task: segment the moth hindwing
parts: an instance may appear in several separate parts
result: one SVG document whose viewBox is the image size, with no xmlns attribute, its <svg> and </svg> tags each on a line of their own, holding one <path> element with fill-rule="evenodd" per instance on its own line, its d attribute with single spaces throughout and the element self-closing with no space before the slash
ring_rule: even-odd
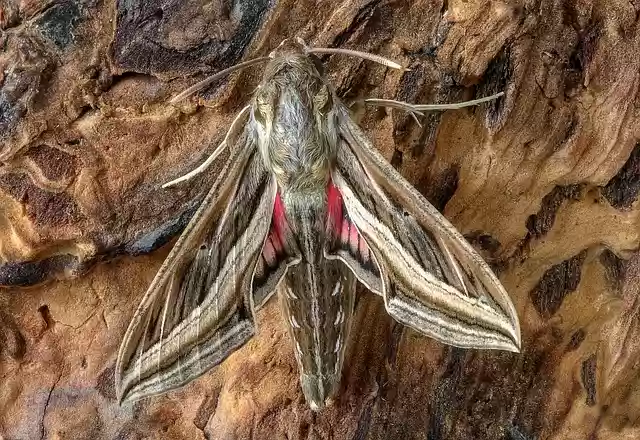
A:
<svg viewBox="0 0 640 440">
<path fill-rule="evenodd" d="M 119 400 L 132 401 L 180 387 L 216 366 L 255 334 L 255 313 L 277 291 L 299 369 L 302 390 L 311 408 L 318 411 L 337 394 L 354 305 L 356 280 L 383 298 L 387 312 L 396 320 L 442 342 L 460 347 L 519 351 L 520 333 L 516 310 L 498 279 L 462 235 L 417 191 L 385 161 L 354 122 L 321 71 L 311 53 L 340 53 L 361 56 L 396 68 L 400 65 L 373 55 L 338 49 L 309 48 L 301 40 L 283 42 L 270 56 L 244 62 L 211 77 L 266 61 L 263 80 L 246 108 L 238 115 L 225 139 L 210 158 L 196 170 L 164 186 L 173 185 L 203 171 L 212 162 L 222 160 L 221 150 L 229 148 L 229 154 L 209 193 L 158 272 L 133 317 L 120 348 L 116 366 L 116 383 Z M 385 100 L 414 113 L 433 108 Z M 213 82 L 210 77 L 179 95 L 180 99 Z"/>
</svg>

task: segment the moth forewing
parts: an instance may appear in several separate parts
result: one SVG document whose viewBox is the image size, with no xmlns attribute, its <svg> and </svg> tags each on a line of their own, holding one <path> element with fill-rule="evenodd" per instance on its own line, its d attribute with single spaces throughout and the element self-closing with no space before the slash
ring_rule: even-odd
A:
<svg viewBox="0 0 640 440">
<path fill-rule="evenodd" d="M 206 197 L 158 272 L 133 317 L 122 343 L 116 364 L 116 386 L 120 400 L 133 400 L 167 391 L 183 385 L 213 367 L 242 345 L 253 333 L 253 318 L 247 306 L 253 272 L 270 225 L 264 219 L 271 215 L 276 188 L 272 176 L 267 172 L 253 144 L 253 134 L 245 130 Z"/>
<path fill-rule="evenodd" d="M 520 329 L 515 309 L 504 289 L 487 265 L 460 233 L 378 153 L 346 113 L 340 115 L 339 131 L 345 142 L 338 152 L 336 169 L 333 174 L 335 184 L 342 193 L 347 211 L 378 259 L 385 288 L 383 294 L 389 313 L 401 322 L 443 342 L 469 348 L 492 348 L 518 351 L 520 346 Z M 425 252 L 417 253 L 415 249 L 429 249 L 432 257 L 428 258 Z M 410 227 L 416 221 L 421 229 Z"/>
<path fill-rule="evenodd" d="M 393 235 L 388 227 L 380 222 L 362 206 L 342 177 L 337 172 L 334 176 L 336 185 L 343 191 L 344 198 L 349 214 L 372 249 L 382 274 L 383 286 L 383 295 L 387 309 L 394 318 L 442 342 L 466 348 L 492 348 L 514 350 L 512 325 L 501 312 L 449 285 L 436 278 L 419 264 Z"/>
</svg>

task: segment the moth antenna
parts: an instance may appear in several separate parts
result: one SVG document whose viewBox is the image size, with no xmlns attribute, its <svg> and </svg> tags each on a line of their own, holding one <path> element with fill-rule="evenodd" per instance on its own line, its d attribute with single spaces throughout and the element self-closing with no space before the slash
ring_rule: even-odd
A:
<svg viewBox="0 0 640 440">
<path fill-rule="evenodd" d="M 169 101 L 170 104 L 174 104 L 188 97 L 211 84 L 217 80 L 238 70 L 240 70 L 253 65 L 268 61 L 272 58 L 269 57 L 261 57 L 242 62 L 228 68 L 222 70 L 195 84 L 177 95 Z"/>
<path fill-rule="evenodd" d="M 419 121 L 418 116 L 425 116 L 422 112 L 417 110 L 414 105 L 404 102 L 392 100 L 369 98 L 371 99 L 357 100 L 350 104 L 350 108 L 354 103 L 360 102 L 371 105 L 385 107 L 394 108 L 402 110 L 407 111 L 414 120 L 419 127 L 422 128 L 422 125 Z"/>
<path fill-rule="evenodd" d="M 374 54 L 346 49 L 338 48 L 308 48 L 306 53 L 325 54 L 341 54 L 360 58 L 376 62 L 386 66 L 392 68 L 404 71 L 408 71 L 411 70 L 387 58 Z"/>
<path fill-rule="evenodd" d="M 233 121 L 223 140 L 209 157 L 200 166 L 186 174 L 176 179 L 162 185 L 162 188 L 167 188 L 176 184 L 190 179 L 205 171 L 215 160 L 221 153 L 227 145 L 228 139 L 231 133 L 235 131 L 236 127 L 244 114 L 250 109 L 251 105 L 247 105 L 240 111 Z"/>
</svg>

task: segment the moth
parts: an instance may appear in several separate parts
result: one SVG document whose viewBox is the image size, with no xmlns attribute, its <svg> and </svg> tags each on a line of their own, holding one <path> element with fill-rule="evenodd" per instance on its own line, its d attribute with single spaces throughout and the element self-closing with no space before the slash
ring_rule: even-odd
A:
<svg viewBox="0 0 640 440">
<path fill-rule="evenodd" d="M 115 374 L 119 401 L 133 401 L 181 387 L 214 367 L 247 342 L 256 332 L 255 315 L 276 292 L 298 364 L 302 391 L 311 409 L 319 410 L 336 397 L 353 314 L 357 280 L 384 300 L 385 309 L 395 320 L 441 342 L 459 347 L 519 351 L 521 345 L 519 322 L 511 299 L 489 267 L 457 230 L 383 158 L 354 121 L 326 77 L 317 54 L 343 53 L 379 62 L 396 69 L 401 65 L 376 55 L 340 49 L 311 48 L 300 39 L 286 40 L 268 56 L 245 62 L 214 75 L 173 98 L 175 103 L 232 71 L 265 62 L 264 75 L 249 104 L 236 117 L 222 143 L 199 168 L 163 186 L 172 186 L 202 172 L 228 147 L 228 157 L 206 197 L 159 270 L 134 315 L 119 350 Z M 495 99 L 498 95 L 464 103 L 423 106 L 388 100 L 366 100 L 372 104 L 402 108 L 414 114 L 423 110 L 455 108 Z"/>
</svg>

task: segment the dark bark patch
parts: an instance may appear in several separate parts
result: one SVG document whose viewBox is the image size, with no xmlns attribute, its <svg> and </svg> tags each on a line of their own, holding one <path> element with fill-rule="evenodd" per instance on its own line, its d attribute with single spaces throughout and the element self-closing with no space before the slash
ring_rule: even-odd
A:
<svg viewBox="0 0 640 440">
<path fill-rule="evenodd" d="M 163 34 L 164 29 L 181 26 L 193 28 L 194 17 L 201 17 L 208 22 L 210 17 L 203 17 L 203 11 L 193 11 L 194 6 L 188 2 L 167 2 L 134 0 L 117 2 L 117 21 L 113 48 L 115 60 L 122 68 L 140 73 L 154 74 L 163 73 L 191 74 L 197 71 L 205 71 L 212 74 L 210 66 L 215 66 L 215 72 L 237 63 L 256 33 L 274 2 L 267 0 L 244 0 L 236 3 L 232 10 L 221 11 L 220 25 L 231 29 L 231 36 L 227 38 L 213 38 L 206 33 L 212 22 L 199 31 L 194 29 L 190 32 L 199 32 L 203 35 L 191 39 L 200 41 L 185 48 L 173 44 L 172 37 Z M 181 25 L 178 20 L 185 21 Z"/>
<path fill-rule="evenodd" d="M 56 148 L 50 147 L 46 145 L 39 145 L 29 149 L 26 156 L 34 161 L 48 179 L 53 180 L 58 180 L 75 175 L 78 166 L 76 158 Z"/>
<path fill-rule="evenodd" d="M 568 352 L 576 350 L 581 344 L 584 340 L 586 336 L 586 332 L 582 329 L 580 329 L 573 333 L 573 334 L 567 346 L 566 351 Z"/>
<path fill-rule="evenodd" d="M 396 322 L 392 322 L 392 329 L 389 336 L 389 340 L 386 347 L 386 353 L 385 357 L 388 365 L 393 366 L 396 364 L 398 348 L 403 334 L 404 328 L 402 325 Z"/>
<path fill-rule="evenodd" d="M 629 209 L 636 199 L 640 190 L 640 143 L 637 143 L 631 153 L 629 158 L 617 174 L 601 190 L 603 195 L 609 202 L 612 206 L 618 209 Z"/>
<path fill-rule="evenodd" d="M 27 212 L 36 224 L 51 226 L 56 226 L 68 224 L 75 224 L 81 216 L 79 211 L 73 199 L 67 193 L 53 193 L 41 190 L 34 187 L 28 194 L 26 201 L 27 203 Z"/>
<path fill-rule="evenodd" d="M 77 223 L 82 217 L 81 212 L 71 197 L 66 192 L 56 193 L 43 190 L 37 187 L 31 183 L 29 177 L 23 174 L 8 174 L 0 177 L 0 189 L 4 190 L 14 198 L 27 206 L 27 213 L 30 219 L 37 225 L 46 227 L 67 225 Z"/>
<path fill-rule="evenodd" d="M 6 92 L 2 89 L 0 89 L 0 139 L 4 139 L 9 132 L 11 132 L 17 122 L 25 112 L 25 107 L 21 105 L 15 105 Z"/>
<path fill-rule="evenodd" d="M 47 9 L 37 21 L 36 26 L 44 37 L 53 43 L 60 50 L 66 49 L 69 45 L 75 43 L 76 27 L 80 22 L 82 17 L 81 10 L 76 1 L 69 1 L 56 4 Z"/>
<path fill-rule="evenodd" d="M 0 265 L 0 286 L 26 286 L 35 285 L 52 278 L 57 274 L 68 273 L 80 274 L 85 271 L 98 261 L 113 258 L 119 255 L 140 255 L 148 253 L 161 247 L 173 239 L 178 233 L 182 231 L 193 215 L 198 206 L 194 205 L 175 218 L 155 229 L 138 237 L 134 240 L 114 248 L 102 248 L 102 254 L 97 258 L 89 261 L 81 262 L 75 257 L 70 255 L 58 255 L 43 260 L 12 263 Z M 0 177 L 0 188 L 2 188 L 2 182 Z M 11 189 L 17 189 L 14 185 Z"/>
<path fill-rule="evenodd" d="M 478 88 L 481 96 L 488 96 L 502 91 L 507 93 L 509 85 L 514 74 L 514 69 L 512 64 L 510 50 L 505 47 L 489 64 L 485 73 L 483 83 Z M 490 131 L 495 133 L 502 128 L 506 121 L 509 112 L 504 107 L 506 100 L 506 95 L 500 98 L 484 104 L 486 111 L 485 122 Z"/>
<path fill-rule="evenodd" d="M 399 101 L 414 102 L 417 96 L 421 93 L 425 80 L 425 69 L 420 65 L 412 66 L 412 70 L 407 71 L 402 74 L 395 99 L 399 100 Z"/>
<path fill-rule="evenodd" d="M 512 438 L 529 439 L 542 430 L 547 421 L 544 416 L 549 394 L 554 384 L 549 378 L 554 365 L 555 356 L 549 351 L 549 347 L 557 346 L 559 340 L 548 330 L 532 335 L 523 345 L 525 349 L 521 354 L 490 352 L 447 348 L 445 352 L 450 356 L 445 360 L 444 371 L 438 376 L 430 398 L 428 426 L 427 439 L 478 438 L 477 433 L 482 433 L 481 438 L 502 438 L 508 430 L 512 433 Z"/>
<path fill-rule="evenodd" d="M 444 371 L 434 390 L 428 431 L 430 439 L 445 439 L 450 437 L 453 428 L 451 425 L 453 421 L 452 417 L 448 417 L 449 414 L 456 414 L 461 411 L 465 403 L 463 396 L 465 385 L 465 376 L 464 374 L 467 350 L 454 347 L 447 348 L 449 354 Z"/>
<path fill-rule="evenodd" d="M 413 157 L 418 158 L 426 155 L 429 161 L 433 160 L 435 149 L 435 143 L 437 135 L 437 131 L 442 117 L 443 112 L 427 112 L 423 117 L 419 117 L 421 121 L 422 126 L 419 133 L 418 139 L 411 142 L 410 152 Z M 410 116 L 406 115 L 407 123 L 415 123 Z M 399 129 L 395 130 L 399 133 Z"/>
<path fill-rule="evenodd" d="M 445 421 L 443 416 L 442 411 L 439 406 L 435 406 L 430 413 L 427 435 L 428 440 L 441 440 L 444 438 L 443 433 L 445 426 Z"/>
<path fill-rule="evenodd" d="M 111 251 L 111 254 L 118 254 L 139 255 L 148 253 L 162 246 L 170 241 L 175 236 L 186 227 L 199 205 L 195 205 L 185 211 L 177 217 L 172 219 L 155 229 L 145 233 L 138 237 L 133 241 L 124 245 L 120 248 Z"/>
<path fill-rule="evenodd" d="M 506 267 L 506 263 L 497 257 L 497 252 L 500 250 L 501 244 L 497 239 L 488 234 L 479 231 L 475 231 L 464 235 L 465 239 L 477 249 L 480 249 L 480 253 L 483 258 L 489 265 L 492 271 L 498 276 Z"/>
<path fill-rule="evenodd" d="M 533 214 L 527 219 L 526 226 L 531 236 L 535 238 L 541 237 L 551 230 L 554 223 L 557 211 L 565 200 L 579 200 L 581 196 L 583 186 L 576 184 L 565 186 L 557 186 L 548 194 L 543 198 L 540 209 L 536 214 Z"/>
<path fill-rule="evenodd" d="M 117 396 L 115 388 L 115 366 L 110 366 L 101 372 L 97 379 L 95 388 L 102 396 L 109 400 L 116 400 Z"/>
<path fill-rule="evenodd" d="M 336 85 L 336 93 L 342 101 L 347 102 L 352 101 L 359 98 L 359 96 L 366 96 L 370 87 L 367 83 L 367 72 L 368 70 L 366 64 L 360 63 L 353 73 L 353 74 L 344 79 L 341 83 Z M 383 119 L 385 115 L 385 109 L 382 107 L 377 107 L 376 112 L 378 116 L 378 120 Z"/>
<path fill-rule="evenodd" d="M 0 265 L 0 286 L 28 286 L 37 284 L 49 279 L 56 274 L 75 272 L 80 266 L 79 262 L 76 257 L 69 255 L 58 255 L 43 260 L 30 262 L 12 263 Z"/>
<path fill-rule="evenodd" d="M 412 66 L 412 70 L 405 72 L 402 74 L 396 95 L 395 100 L 412 103 L 421 102 L 420 96 L 424 89 L 425 82 L 429 76 L 423 66 L 420 65 Z M 401 138 L 412 131 L 407 127 L 415 127 L 415 122 L 408 111 L 397 110 L 392 112 L 394 135 Z M 431 113 L 426 113 L 424 117 L 418 116 L 422 123 L 429 125 Z M 418 152 L 415 148 L 411 149 L 415 157 Z"/>
<path fill-rule="evenodd" d="M 52 316 L 49 308 L 46 304 L 39 307 L 38 311 L 45 325 L 44 330 L 52 329 L 55 325 L 55 321 Z"/>
<path fill-rule="evenodd" d="M 18 38 L 8 38 L 4 41 L 0 40 L 6 57 L 5 64 L 7 68 L 0 76 L 0 141 L 8 138 L 14 131 L 18 123 L 32 104 L 35 96 L 43 87 L 47 72 L 53 68 L 54 64 L 49 58 L 40 41 L 25 35 Z"/>
<path fill-rule="evenodd" d="M 546 271 L 536 286 L 529 295 L 536 309 L 541 316 L 548 319 L 558 311 L 566 295 L 576 290 L 579 284 L 581 277 L 582 266 L 586 257 L 586 251 L 579 252 L 579 254 L 552 267 Z"/>
<path fill-rule="evenodd" d="M 501 245 L 499 241 L 490 235 L 477 232 L 471 234 L 465 235 L 465 238 L 472 244 L 479 246 L 481 250 L 491 253 L 494 253 L 498 251 Z"/>
<path fill-rule="evenodd" d="M 600 36 L 600 26 L 596 23 L 590 23 L 587 28 L 579 32 L 579 42 L 575 49 L 570 55 L 565 72 L 565 95 L 572 96 L 576 93 L 576 90 L 585 86 L 585 76 L 597 47 L 597 43 Z"/>
<path fill-rule="evenodd" d="M 0 176 L 0 188 L 1 188 L 15 199 L 20 202 L 24 201 L 24 198 L 26 193 L 26 189 L 28 185 L 24 181 L 29 178 L 23 174 L 18 174 L 13 173 Z"/>
<path fill-rule="evenodd" d="M 608 249 L 605 249 L 600 255 L 599 259 L 605 270 L 605 276 L 608 283 L 616 289 L 621 289 L 622 280 L 624 279 L 626 267 L 626 261 L 620 258 L 614 253 Z"/>
<path fill-rule="evenodd" d="M 585 403 L 589 406 L 594 406 L 596 403 L 596 383 L 597 361 L 596 355 L 593 354 L 583 361 L 581 371 L 581 378 L 583 386 L 587 394 L 586 401 Z"/>
<path fill-rule="evenodd" d="M 428 184 L 419 184 L 418 186 L 426 190 L 425 196 L 433 206 L 441 212 L 443 211 L 446 205 L 456 192 L 458 186 L 459 174 L 459 168 L 457 165 L 453 165 L 447 169 L 434 179 L 434 181 Z"/>
<path fill-rule="evenodd" d="M 425 65 L 412 65 L 412 70 L 404 73 L 401 79 L 395 100 L 412 103 L 448 103 L 460 100 L 461 90 L 451 76 L 442 74 L 430 62 Z M 443 115 L 444 111 L 425 111 L 422 116 L 417 116 L 421 126 L 416 128 L 416 123 L 410 112 L 399 110 L 393 112 L 394 136 L 403 139 L 408 139 L 411 145 L 409 149 L 412 156 L 418 158 L 426 154 L 431 161 L 435 148 L 435 142 L 439 125 Z"/>
</svg>

